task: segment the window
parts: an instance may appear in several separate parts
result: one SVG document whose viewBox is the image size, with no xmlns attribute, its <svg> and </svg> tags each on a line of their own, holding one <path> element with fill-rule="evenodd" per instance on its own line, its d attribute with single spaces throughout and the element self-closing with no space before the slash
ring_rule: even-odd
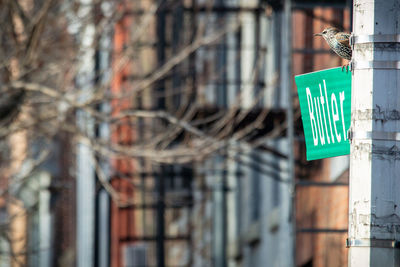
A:
<svg viewBox="0 0 400 267">
<path fill-rule="evenodd" d="M 147 251 L 147 247 L 143 244 L 129 244 L 124 247 L 123 252 L 123 266 L 126 267 L 146 267 L 147 265 L 147 256 L 146 258 Z"/>
</svg>

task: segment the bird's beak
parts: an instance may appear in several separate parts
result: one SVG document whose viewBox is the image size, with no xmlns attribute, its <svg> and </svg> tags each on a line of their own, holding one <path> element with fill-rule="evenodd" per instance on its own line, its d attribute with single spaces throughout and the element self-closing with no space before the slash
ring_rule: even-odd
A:
<svg viewBox="0 0 400 267">
<path fill-rule="evenodd" d="M 322 33 L 317 33 L 315 34 L 313 35 L 315 36 L 322 36 Z"/>
</svg>

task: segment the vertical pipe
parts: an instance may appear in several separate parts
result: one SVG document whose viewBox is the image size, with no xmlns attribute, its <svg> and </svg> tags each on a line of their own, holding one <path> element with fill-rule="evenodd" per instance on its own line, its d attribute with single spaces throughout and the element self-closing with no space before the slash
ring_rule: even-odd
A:
<svg viewBox="0 0 400 267">
<path fill-rule="evenodd" d="M 110 197 L 105 189 L 103 189 L 98 191 L 96 201 L 96 232 L 95 242 L 96 244 L 96 253 L 95 266 L 105 267 L 110 265 L 110 222 L 109 218 L 110 212 Z M 106 49 L 102 49 L 111 45 L 112 41 L 110 37 L 111 35 L 110 31 L 105 31 L 103 35 L 100 38 L 99 44 L 101 48 L 97 53 L 96 75 L 100 75 L 96 79 L 99 85 L 104 85 L 110 80 L 107 74 L 107 70 L 110 66 L 110 52 Z M 107 123 L 103 123 L 97 126 L 97 135 L 104 140 L 110 140 L 110 135 L 109 126 Z M 100 112 L 107 112 L 109 109 L 109 103 L 103 103 L 99 106 Z M 101 169 L 107 170 L 109 166 L 107 162 L 101 161 Z"/>
<path fill-rule="evenodd" d="M 254 86 L 252 82 L 252 74 L 254 67 L 256 63 L 256 56 L 255 52 L 256 46 L 256 34 L 255 36 L 256 19 L 257 19 L 255 14 L 251 12 L 246 12 L 244 11 L 240 13 L 241 22 L 240 59 L 241 68 L 240 72 L 242 100 L 241 107 L 246 109 L 251 107 L 254 100 L 255 93 Z M 247 8 L 254 8 L 258 5 L 256 1 L 242 1 L 240 7 L 244 9 Z"/>
<path fill-rule="evenodd" d="M 94 170 L 92 163 L 93 151 L 86 145 L 82 144 L 78 144 L 76 150 L 77 155 L 76 160 L 76 181 L 77 225 L 76 235 L 77 249 L 77 267 L 94 266 L 94 241 L 95 231 L 94 227 L 95 221 L 95 179 Z M 93 46 L 95 35 L 95 26 L 92 20 L 85 20 L 87 24 L 81 25 L 80 44 L 80 67 L 78 71 L 76 82 L 78 88 L 82 91 L 80 101 L 85 101 L 86 97 L 90 97 L 94 78 L 95 64 L 95 50 Z M 82 110 L 78 110 L 77 115 L 77 123 L 79 130 L 92 138 L 94 134 L 94 122 L 90 115 Z M 91 17 L 93 10 L 93 0 L 80 0 L 81 6 L 78 12 L 78 19 Z"/>
<path fill-rule="evenodd" d="M 213 260 L 214 266 L 222 267 L 226 267 L 226 259 L 225 236 L 226 230 L 225 219 L 225 191 L 224 193 L 225 180 L 223 171 L 217 171 L 212 174 L 213 178 L 213 209 L 214 207 L 213 216 L 213 227 L 212 231 L 213 235 Z M 211 164 L 213 169 L 215 169 L 215 166 L 221 166 L 223 158 L 220 156 L 216 156 L 215 160 Z"/>
<path fill-rule="evenodd" d="M 285 0 L 284 5 L 283 23 L 282 54 L 281 77 L 282 89 L 287 98 L 287 127 L 288 151 L 288 175 L 291 182 L 290 191 L 291 199 L 289 205 L 289 217 L 291 224 L 291 231 L 292 239 L 289 244 L 289 248 L 291 252 L 291 260 L 289 266 L 295 266 L 296 262 L 296 226 L 295 203 L 295 184 L 294 161 L 294 137 L 293 114 L 293 109 L 292 102 L 293 100 L 292 79 L 292 27 L 291 0 Z"/>
<path fill-rule="evenodd" d="M 165 267 L 165 249 L 164 245 L 165 233 L 165 215 L 164 217 L 165 209 L 165 186 L 164 182 L 165 176 L 165 170 L 164 166 L 160 166 L 161 173 L 158 174 L 157 179 L 157 198 L 158 196 L 157 205 L 157 239 L 156 243 L 157 263 L 157 267 Z M 165 29 L 166 21 L 165 6 L 166 8 L 165 0 L 160 0 L 160 7 L 157 13 L 157 36 L 158 40 L 157 49 L 157 58 L 159 67 L 163 65 L 165 61 L 166 37 Z M 166 106 L 164 98 L 158 98 L 155 104 L 157 109 L 164 109 Z M 165 92 L 165 85 L 164 80 L 160 80 L 156 86 L 156 91 L 161 92 Z"/>
<path fill-rule="evenodd" d="M 166 14 L 165 9 L 166 7 L 165 0 L 160 0 L 160 6 L 157 12 L 157 23 L 156 28 L 158 41 L 157 46 L 157 55 L 158 67 L 160 67 L 165 63 L 165 59 L 166 55 L 165 56 L 166 42 L 166 34 L 165 30 L 166 22 Z M 159 93 L 163 93 L 165 89 L 165 84 L 163 79 L 162 79 L 157 82 L 156 87 L 156 91 Z M 165 108 L 165 100 L 166 99 L 159 97 L 155 103 L 156 107 L 154 108 L 158 108 L 161 109 Z"/>
<path fill-rule="evenodd" d="M 165 189 L 163 169 L 162 169 L 160 174 L 157 175 L 157 239 L 156 243 L 157 250 L 156 248 L 157 256 L 157 267 L 165 267 L 165 250 L 164 246 L 165 234 L 165 202 L 164 204 L 165 198 Z"/>
<path fill-rule="evenodd" d="M 222 180 L 221 187 L 222 201 L 221 206 L 222 204 L 222 211 L 221 209 L 222 215 L 222 219 L 221 226 L 222 234 L 221 232 L 222 238 L 222 263 L 221 267 L 226 267 L 227 265 L 227 230 L 228 226 L 227 213 L 227 201 L 226 203 L 227 197 L 227 182 L 226 167 L 227 163 L 226 158 L 222 160 L 224 160 L 223 169 L 221 176 Z"/>
<path fill-rule="evenodd" d="M 39 266 L 44 267 L 50 267 L 51 265 L 53 254 L 53 250 L 51 244 L 52 236 L 51 229 L 52 231 L 52 226 L 51 201 L 51 192 L 47 189 L 50 185 L 51 181 L 51 177 L 48 173 L 42 172 L 39 177 L 41 189 L 39 192 L 39 205 L 38 209 L 39 217 L 39 262 Z"/>
</svg>

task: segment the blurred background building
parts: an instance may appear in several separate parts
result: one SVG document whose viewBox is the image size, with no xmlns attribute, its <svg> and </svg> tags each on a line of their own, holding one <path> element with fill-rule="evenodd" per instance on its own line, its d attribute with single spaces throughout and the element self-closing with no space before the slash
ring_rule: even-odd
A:
<svg viewBox="0 0 400 267">
<path fill-rule="evenodd" d="M 77 9 L 80 17 L 87 17 L 84 26 L 76 26 L 73 18 L 68 22 L 81 29 L 74 36 L 80 61 L 72 84 L 84 92 L 80 104 L 97 93 L 91 90 L 93 84 L 119 96 L 96 104 L 95 111 L 110 112 L 111 118 L 97 124 L 96 112 L 78 111 L 68 120 L 78 125 L 80 133 L 114 147 L 108 158 L 86 144 L 74 145 L 72 135 L 59 132 L 52 145 L 51 157 L 40 163 L 40 170 L 29 176 L 29 182 L 14 186 L 9 198 L 1 201 L 0 221 L 12 224 L 5 240 L 2 234 L 0 266 L 43 266 L 182 267 L 186 266 L 245 267 L 278 266 L 347 266 L 346 240 L 348 213 L 348 160 L 346 156 L 308 162 L 305 157 L 305 146 L 296 89 L 293 83 L 294 75 L 339 66 L 344 62 L 332 53 L 322 39 L 314 39 L 313 35 L 330 24 L 351 32 L 351 15 L 352 1 L 344 0 L 250 0 L 203 0 L 134 0 L 108 1 L 80 0 Z M 150 160 L 151 156 L 132 157 L 127 147 L 133 145 L 140 148 L 135 153 L 146 153 L 149 143 L 163 150 L 182 144 L 195 148 L 197 141 L 179 128 L 210 141 L 194 159 L 187 160 L 171 155 L 162 161 Z M 13 137 L 8 147 L 13 153 L 14 169 L 23 170 L 21 156 L 26 152 L 27 134 Z M 119 12 L 108 26 L 99 23 L 113 5 Z M 289 112 L 293 114 L 293 121 L 287 120 Z M 136 110 L 143 112 L 129 117 Z M 14 217 L 18 212 L 25 216 Z"/>
</svg>

